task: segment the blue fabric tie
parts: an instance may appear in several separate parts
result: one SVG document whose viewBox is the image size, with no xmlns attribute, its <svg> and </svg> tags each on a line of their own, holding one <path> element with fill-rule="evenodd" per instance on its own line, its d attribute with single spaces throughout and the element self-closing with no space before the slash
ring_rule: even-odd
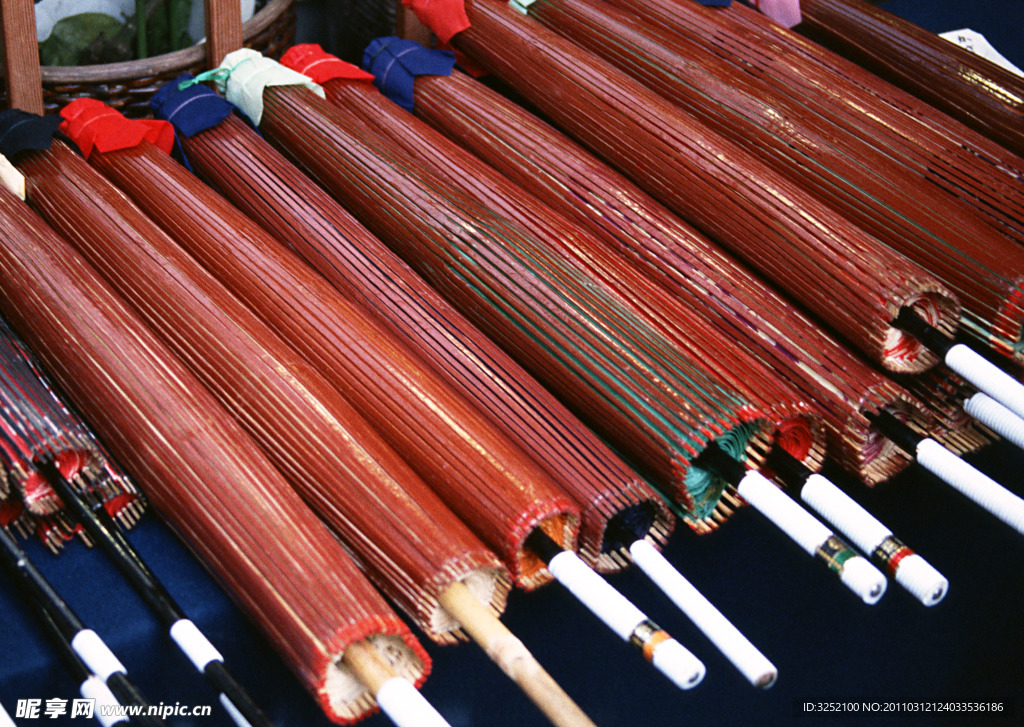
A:
<svg viewBox="0 0 1024 727">
<path fill-rule="evenodd" d="M 166 120 L 172 123 L 177 132 L 189 137 L 219 124 L 234 111 L 233 105 L 206 86 L 199 84 L 184 85 L 195 78 L 190 74 L 184 74 L 171 82 L 166 84 L 156 92 L 150 100 L 150 104 L 156 118 Z"/>
<path fill-rule="evenodd" d="M 0 153 L 11 159 L 19 152 L 27 150 L 48 150 L 55 136 L 59 138 L 78 151 L 78 147 L 57 129 L 64 119 L 57 115 L 41 116 L 16 109 L 11 109 L 0 112 Z"/>
<path fill-rule="evenodd" d="M 413 91 L 415 77 L 419 75 L 450 75 L 455 65 L 455 56 L 453 52 L 428 49 L 413 41 L 405 40 L 393 36 L 374 39 L 364 51 L 362 68 L 375 76 L 374 83 L 385 96 L 410 111 L 413 110 Z"/>
</svg>

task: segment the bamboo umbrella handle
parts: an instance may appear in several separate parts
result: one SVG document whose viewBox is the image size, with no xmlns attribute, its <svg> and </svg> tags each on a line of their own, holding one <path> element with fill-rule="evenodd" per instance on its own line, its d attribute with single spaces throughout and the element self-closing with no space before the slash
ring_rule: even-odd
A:
<svg viewBox="0 0 1024 727">
<path fill-rule="evenodd" d="M 356 677 L 365 684 L 376 699 L 382 711 L 399 727 L 452 727 L 416 689 L 410 681 L 397 674 L 368 641 L 363 640 L 349 644 L 342 657 L 342 663 L 350 669 Z"/>
<path fill-rule="evenodd" d="M 595 727 L 593 723 L 538 662 L 521 641 L 488 609 L 473 595 L 463 582 L 455 582 L 439 596 L 439 602 L 451 615 L 459 621 L 464 629 L 484 650 L 491 659 L 517 684 L 556 727 Z"/>
<path fill-rule="evenodd" d="M 342 660 L 369 689 L 372 693 L 376 694 L 386 681 L 396 676 L 395 672 L 383 659 L 372 645 L 366 641 L 359 641 L 351 644 L 346 648 Z"/>
</svg>

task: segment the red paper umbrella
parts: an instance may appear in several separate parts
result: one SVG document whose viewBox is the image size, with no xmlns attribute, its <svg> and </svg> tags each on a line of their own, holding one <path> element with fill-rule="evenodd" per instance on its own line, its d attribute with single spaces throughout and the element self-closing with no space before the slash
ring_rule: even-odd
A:
<svg viewBox="0 0 1024 727">
<path fill-rule="evenodd" d="M 876 145 L 889 156 L 975 208 L 1004 234 L 1024 243 L 1024 159 L 851 62 L 817 44 L 774 23 L 738 2 L 727 8 L 706 8 L 694 2 L 679 3 L 674 0 L 638 0 L 618 5 L 664 27 L 677 35 L 708 47 L 722 60 L 770 87 L 773 98 L 789 98 L 798 103 L 812 104 L 819 98 L 821 109 L 841 120 L 845 128 Z"/>
<path fill-rule="evenodd" d="M 1024 154 L 1024 79 L 976 54 L 867 2 L 859 0 L 802 0 L 804 25 L 800 30 L 814 39 L 818 39 L 882 77 L 908 91 L 1020 155 Z"/>
<path fill-rule="evenodd" d="M 600 440 L 506 354 L 482 334 L 334 200 L 238 118 L 228 116 L 221 124 L 182 139 L 190 164 L 240 208 L 294 248 L 344 294 L 376 311 L 394 334 L 409 342 L 448 383 L 489 413 L 490 418 L 546 468 L 581 505 L 580 555 L 603 572 L 617 570 L 625 564 L 621 545 L 606 536 L 609 519 L 639 517 L 645 535 L 658 542 L 668 534 L 672 521 L 660 497 Z M 203 101 L 187 97 L 190 113 Z M 212 95 L 213 103 L 227 103 Z"/>
<path fill-rule="evenodd" d="M 424 164 L 431 171 L 472 196 L 477 201 L 523 227 L 550 255 L 569 261 L 612 295 L 652 330 L 704 365 L 732 388 L 773 418 L 781 446 L 790 448 L 789 454 L 817 469 L 822 458 L 821 428 L 798 394 L 755 359 L 741 351 L 733 342 L 705 324 L 691 307 L 685 307 L 600 244 L 589 233 L 480 160 L 395 105 L 367 83 L 330 80 L 324 83 L 328 98 L 350 125 L 360 124 Z M 298 46 L 281 59 L 286 66 L 304 50 Z"/>
<path fill-rule="evenodd" d="M 415 620 L 428 636 L 442 643 L 453 643 L 459 631 L 437 600 L 454 582 L 465 581 L 477 587 L 483 601 L 500 614 L 509 585 L 498 561 L 349 404 L 272 331 L 114 187 L 66 145 L 56 141 L 50 150 L 24 153 L 17 163 L 29 183 L 29 202 L 77 249 L 238 420 L 310 505 L 337 531 L 367 569 L 372 579 Z"/>
<path fill-rule="evenodd" d="M 158 509 L 263 631 L 332 719 L 350 723 L 373 709 L 372 695 L 358 687 L 342 664 L 367 648 L 387 650 L 389 660 L 402 675 L 419 683 L 430 665 L 427 655 L 361 573 L 328 529 L 300 499 L 254 443 L 193 376 L 110 289 L 83 259 L 24 204 L 4 189 L 0 191 L 0 215 L 5 233 L 0 241 L 0 264 L 5 272 L 0 285 L 0 309 L 29 345 Z"/>
<path fill-rule="evenodd" d="M 593 0 L 541 0 L 530 5 L 530 16 L 608 61 L 751 153 L 782 175 L 936 277 L 956 294 L 962 306 L 962 331 L 981 347 L 990 347 L 1011 358 L 1021 346 L 1024 313 L 1024 250 L 995 230 L 973 210 L 907 168 L 867 140 L 850 131 L 816 98 L 800 103 L 788 97 L 772 95 L 770 87 L 712 53 L 706 44 L 691 42 L 657 26 Z"/>
<path fill-rule="evenodd" d="M 472 27 L 452 39 L 455 46 L 515 87 L 568 132 L 619 167 L 643 187 L 736 253 L 819 315 L 825 317 L 836 330 L 891 370 L 923 370 L 937 360 L 916 341 L 892 325 L 899 312 L 912 309 L 949 333 L 955 328 L 959 307 L 942 285 L 904 258 L 890 253 L 878 242 L 748 154 L 615 69 L 515 11 L 485 0 L 468 6 Z"/>
<path fill-rule="evenodd" d="M 378 322 L 376 316 L 343 296 L 296 255 L 166 155 L 147 142 L 137 147 L 91 155 L 92 163 L 127 194 L 174 239 L 320 371 L 442 497 L 503 559 L 519 584 L 532 588 L 550 578 L 541 562 L 523 551 L 523 541 L 532 529 L 543 526 L 560 543 L 571 547 L 576 536 L 577 509 L 542 469 L 494 427 L 472 404 L 452 391 L 415 354 Z"/>
</svg>

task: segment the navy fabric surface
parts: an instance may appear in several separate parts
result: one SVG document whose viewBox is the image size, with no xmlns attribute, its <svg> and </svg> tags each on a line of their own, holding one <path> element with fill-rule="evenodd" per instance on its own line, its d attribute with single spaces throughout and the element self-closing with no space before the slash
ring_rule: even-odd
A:
<svg viewBox="0 0 1024 727">
<path fill-rule="evenodd" d="M 719 532 L 703 537 L 677 531 L 667 550 L 668 557 L 780 668 L 779 682 L 768 692 L 755 691 L 674 608 L 635 571 L 611 577 L 610 581 L 706 662 L 709 676 L 694 691 L 679 692 L 554 585 L 532 594 L 514 593 L 504 620 L 598 725 L 612 727 L 699 725 L 1014 725 L 1024 723 L 1024 617 L 1024 539 L 916 467 L 873 491 L 837 478 L 850 492 L 950 579 L 950 593 L 942 604 L 927 610 L 893 583 L 878 606 L 867 607 L 751 509 L 740 511 Z M 29 552 L 82 618 L 108 640 L 152 703 L 214 706 L 213 718 L 169 720 L 172 727 L 227 727 L 231 724 L 206 684 L 169 642 L 140 600 L 99 554 L 74 543 L 58 558 L 31 542 Z M 271 650 L 168 529 L 150 514 L 129 536 L 189 615 L 205 630 L 271 717 L 282 727 L 324 727 L 329 723 Z M 473 644 L 437 648 L 423 640 L 436 663 L 423 691 L 454 727 L 524 727 L 547 724 L 541 715 Z M 0 701 L 13 715 L 17 698 L 76 698 L 76 686 L 51 655 L 28 610 L 0 578 Z M 962 0 L 894 0 L 883 5 L 935 31 L 974 27 L 1018 65 L 1023 65 L 1024 1 L 967 3 Z M 1003 442 L 971 458 L 997 479 L 1023 495 L 1024 454 Z M 983 714 L 959 712 L 965 702 L 1003 703 L 1003 711 Z M 87 719 L 16 720 L 18 726 L 91 724 Z M 801 706 L 808 702 L 854 711 L 806 714 Z M 380 727 L 391 723 L 379 714 L 362 724 Z M 867 713 L 874 708 L 910 710 Z"/>
<path fill-rule="evenodd" d="M 235 108 L 232 104 L 205 85 L 192 83 L 195 79 L 194 75 L 186 73 L 161 87 L 150 100 L 150 105 L 156 118 L 173 122 L 177 132 L 189 137 L 220 123 L 234 112 Z"/>
<path fill-rule="evenodd" d="M 968 27 L 980 33 L 1004 56 L 1018 67 L 1024 69 L 1024 3 L 1020 0 L 991 0 L 971 3 L 964 0 L 891 0 L 878 4 L 883 8 L 937 34 Z"/>
<path fill-rule="evenodd" d="M 0 154 L 12 158 L 21 151 L 49 149 L 54 137 L 60 138 L 77 150 L 77 146 L 57 130 L 63 119 L 58 115 L 41 116 L 16 109 L 0 110 Z"/>
</svg>

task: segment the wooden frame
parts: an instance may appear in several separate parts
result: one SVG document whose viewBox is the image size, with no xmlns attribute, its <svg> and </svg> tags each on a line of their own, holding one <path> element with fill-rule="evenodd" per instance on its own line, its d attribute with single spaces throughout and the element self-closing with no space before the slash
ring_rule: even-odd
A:
<svg viewBox="0 0 1024 727">
<path fill-rule="evenodd" d="M 2 32 L 8 96 L 10 107 L 41 114 L 44 110 L 42 86 L 42 72 L 39 63 L 33 0 L 3 0 L 0 4 L 0 32 Z M 185 56 L 195 55 L 198 62 L 205 50 L 207 66 L 212 68 L 219 64 L 226 54 L 243 46 L 243 35 L 240 0 L 205 0 L 206 43 L 166 55 L 174 57 L 147 59 L 153 62 L 152 72 L 157 73 L 189 59 Z M 75 68 L 77 82 L 117 80 L 139 74 L 138 60 L 119 64 L 106 64 L 96 67 L 97 78 L 93 79 L 79 67 Z M 60 75 L 64 68 L 58 66 L 51 75 Z"/>
</svg>

